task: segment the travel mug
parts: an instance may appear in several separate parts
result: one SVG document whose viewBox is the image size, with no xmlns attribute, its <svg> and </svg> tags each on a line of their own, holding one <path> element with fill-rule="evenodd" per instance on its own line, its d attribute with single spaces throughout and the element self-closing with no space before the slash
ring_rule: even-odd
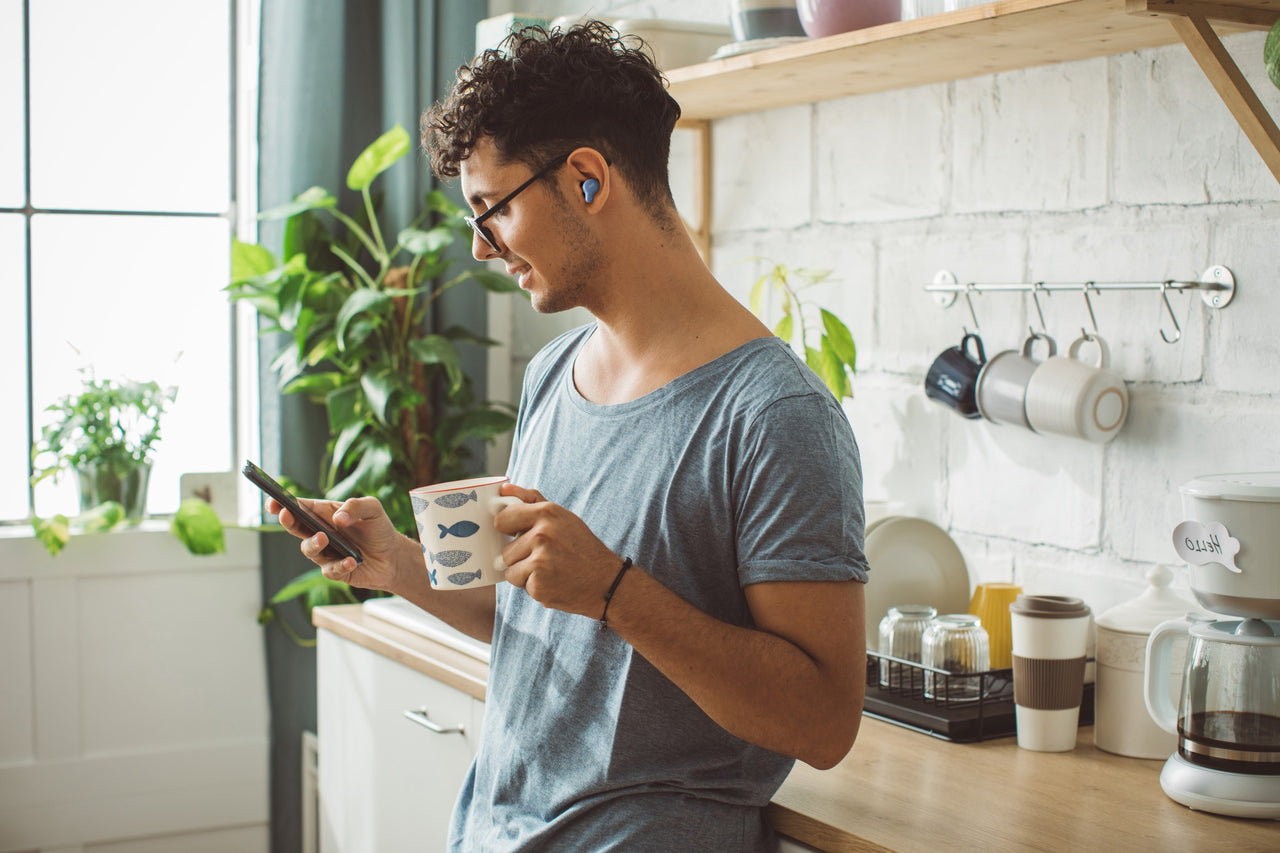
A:
<svg viewBox="0 0 1280 853">
<path fill-rule="evenodd" d="M 1053 752 L 1070 751 L 1075 747 L 1083 687 L 1091 609 L 1078 598 L 1052 595 L 1020 595 L 1010 606 L 1016 728 L 1018 745 L 1029 750 Z"/>
</svg>

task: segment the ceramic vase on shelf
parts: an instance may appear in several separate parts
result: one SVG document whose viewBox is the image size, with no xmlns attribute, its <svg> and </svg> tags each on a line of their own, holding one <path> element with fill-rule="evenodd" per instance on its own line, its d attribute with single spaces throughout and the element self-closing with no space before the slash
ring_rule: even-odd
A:
<svg viewBox="0 0 1280 853">
<path fill-rule="evenodd" d="M 797 0 L 797 9 L 804 32 L 811 37 L 818 38 L 900 20 L 902 12 L 902 0 Z"/>
<path fill-rule="evenodd" d="M 740 42 L 771 38 L 805 37 L 806 33 L 801 24 L 795 0 L 729 0 L 729 16 L 734 39 Z"/>
</svg>

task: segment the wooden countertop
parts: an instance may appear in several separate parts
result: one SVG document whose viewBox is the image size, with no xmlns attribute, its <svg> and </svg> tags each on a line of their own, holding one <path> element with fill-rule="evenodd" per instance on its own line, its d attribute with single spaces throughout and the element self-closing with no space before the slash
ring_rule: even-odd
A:
<svg viewBox="0 0 1280 853">
<path fill-rule="evenodd" d="M 770 819 L 781 833 L 831 853 L 894 851 L 1123 851 L 1127 853 L 1226 850 L 1236 853 L 1280 850 L 1280 822 L 1239 819 L 1193 811 L 1170 800 L 1157 781 L 1163 762 L 1119 757 L 1094 748 L 1091 728 L 1081 728 L 1076 750 L 1069 753 L 1037 753 L 1019 749 L 1013 737 L 973 744 L 955 744 L 866 717 L 854 748 L 840 765 L 823 772 L 798 762 L 769 807 Z M 486 666 L 470 656 L 366 614 L 358 604 L 314 609 L 313 623 L 483 700 Z"/>
</svg>

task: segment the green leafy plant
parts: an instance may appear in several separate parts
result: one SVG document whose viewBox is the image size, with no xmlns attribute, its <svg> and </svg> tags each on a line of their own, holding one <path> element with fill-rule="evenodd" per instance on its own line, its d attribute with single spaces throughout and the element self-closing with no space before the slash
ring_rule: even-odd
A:
<svg viewBox="0 0 1280 853">
<path fill-rule="evenodd" d="M 459 326 L 439 327 L 438 301 L 449 290 L 468 283 L 498 294 L 523 293 L 511 278 L 485 269 L 468 269 L 446 278 L 453 262 L 445 252 L 469 231 L 460 208 L 439 191 L 429 192 L 417 217 L 391 241 L 379 220 L 380 197 L 371 189 L 377 177 L 412 150 L 409 135 L 398 124 L 371 144 L 351 165 L 345 185 L 360 197 L 354 210 L 344 212 L 335 196 L 323 187 L 311 187 L 287 205 L 260 214 L 261 219 L 286 219 L 280 258 L 262 245 L 232 241 L 230 298 L 251 304 L 270 321 L 262 332 L 286 334 L 287 343 L 272 364 L 284 392 L 302 394 L 325 407 L 330 433 L 317 492 L 338 501 L 358 494 L 378 496 L 398 528 L 412 536 L 416 530 L 408 491 L 413 487 L 464 476 L 470 441 L 489 442 L 514 427 L 514 409 L 508 404 L 478 400 L 461 364 L 461 346 L 491 346 L 497 342 Z M 336 587 L 314 572 L 281 590 L 305 599 L 308 607 L 334 600 Z"/>
<path fill-rule="evenodd" d="M 33 485 L 49 477 L 58 478 L 66 469 L 82 471 L 92 466 L 111 475 L 114 480 L 122 481 L 131 473 L 149 466 L 154 446 L 160 439 L 160 420 L 166 408 L 176 397 L 176 388 L 163 388 L 156 382 L 97 380 L 90 374 L 85 378 L 81 392 L 67 395 L 45 408 L 56 417 L 42 429 L 41 438 L 32 448 Z"/>
<path fill-rule="evenodd" d="M 794 268 L 771 262 L 769 270 L 754 282 L 750 295 L 750 308 L 757 317 L 768 319 L 772 304 L 777 303 L 781 316 L 773 327 L 774 334 L 802 354 L 806 363 L 824 382 L 838 400 L 852 397 L 852 377 L 856 371 L 856 344 L 848 328 L 834 313 L 805 299 L 803 295 L 806 290 L 830 279 L 831 271 Z"/>
<path fill-rule="evenodd" d="M 75 472 L 79 480 L 81 513 L 72 520 L 61 514 L 32 520 L 36 536 L 53 556 L 65 547 L 73 529 L 95 532 L 111 529 L 142 513 L 154 447 L 159 442 L 161 417 L 176 397 L 176 388 L 162 388 L 157 382 L 98 380 L 88 371 L 80 392 L 69 394 L 45 408 L 55 417 L 41 429 L 41 437 L 32 447 L 32 485 L 52 477 L 55 481 L 68 470 Z"/>
</svg>

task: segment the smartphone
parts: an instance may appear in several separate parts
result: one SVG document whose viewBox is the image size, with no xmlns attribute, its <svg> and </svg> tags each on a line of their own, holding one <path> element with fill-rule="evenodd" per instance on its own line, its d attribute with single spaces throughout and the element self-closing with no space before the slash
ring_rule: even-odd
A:
<svg viewBox="0 0 1280 853">
<path fill-rule="evenodd" d="M 323 553 L 338 559 L 352 557 L 360 564 L 363 558 L 358 549 L 348 542 L 335 530 L 302 507 L 294 496 L 253 462 L 246 460 L 242 470 L 244 476 L 284 507 L 288 509 L 299 524 L 311 533 L 324 532 L 330 542 Z"/>
</svg>

